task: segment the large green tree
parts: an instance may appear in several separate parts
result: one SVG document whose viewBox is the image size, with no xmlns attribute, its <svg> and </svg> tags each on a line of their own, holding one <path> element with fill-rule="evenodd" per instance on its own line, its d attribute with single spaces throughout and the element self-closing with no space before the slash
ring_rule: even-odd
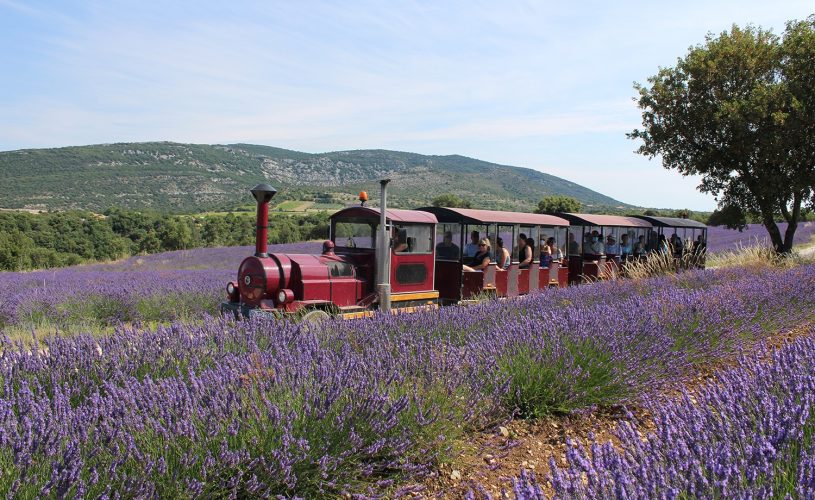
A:
<svg viewBox="0 0 815 500">
<path fill-rule="evenodd" d="M 469 200 L 464 199 L 454 194 L 450 193 L 445 193 L 440 195 L 433 199 L 432 205 L 436 207 L 461 208 L 471 208 L 471 204 Z"/>
<path fill-rule="evenodd" d="M 707 36 L 704 44 L 693 47 L 674 67 L 663 68 L 644 85 L 637 85 L 644 129 L 633 131 L 628 137 L 643 140 L 638 152 L 651 158 L 660 157 L 665 168 L 677 170 L 684 175 L 702 175 L 700 190 L 715 195 L 720 207 L 736 207 L 762 221 L 777 252 L 790 252 L 803 205 L 813 202 L 815 180 L 815 16 L 805 21 L 788 23 L 783 39 L 762 28 L 733 26 L 729 32 Z M 783 237 L 775 221 L 780 216 L 789 223 Z"/>
<path fill-rule="evenodd" d="M 581 207 L 580 201 L 572 197 L 557 195 L 551 195 L 543 198 L 539 201 L 537 209 L 533 212 L 540 214 L 547 213 L 576 213 L 580 211 Z"/>
</svg>

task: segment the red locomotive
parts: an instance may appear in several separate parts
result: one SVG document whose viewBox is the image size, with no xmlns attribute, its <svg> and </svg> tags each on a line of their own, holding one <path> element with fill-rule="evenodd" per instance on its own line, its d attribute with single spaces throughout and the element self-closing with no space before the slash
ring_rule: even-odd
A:
<svg viewBox="0 0 815 500">
<path fill-rule="evenodd" d="M 241 263 L 237 281 L 227 285 L 228 301 L 222 303 L 222 311 L 250 317 L 257 314 L 291 315 L 301 313 L 306 321 L 333 316 L 352 318 L 370 315 L 376 310 L 404 311 L 471 300 L 480 296 L 513 297 L 551 286 L 564 287 L 587 276 L 597 278 L 611 277 L 620 262 L 633 255 L 634 243 L 644 241 L 653 249 L 657 239 L 672 231 L 675 237 L 704 243 L 707 228 L 703 224 L 683 219 L 575 214 L 545 215 L 469 209 L 429 207 L 412 210 L 387 209 L 387 179 L 381 183 L 381 204 L 385 209 L 366 207 L 367 195 L 360 193 L 361 205 L 337 211 L 330 219 L 330 240 L 324 241 L 321 255 L 295 254 L 268 254 L 267 249 L 268 208 L 276 189 L 263 183 L 250 190 L 257 201 L 256 252 Z M 491 248 L 492 262 L 481 270 L 472 270 L 467 265 L 476 253 L 479 246 Z M 598 234 L 609 246 L 597 243 Z"/>
</svg>

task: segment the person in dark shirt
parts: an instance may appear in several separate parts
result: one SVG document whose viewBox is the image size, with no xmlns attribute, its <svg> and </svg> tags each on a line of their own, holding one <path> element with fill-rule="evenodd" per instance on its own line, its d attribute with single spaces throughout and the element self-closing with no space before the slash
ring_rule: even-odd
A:
<svg viewBox="0 0 815 500">
<path fill-rule="evenodd" d="M 491 245 L 488 239 L 484 238 L 479 241 L 478 246 L 478 250 L 471 260 L 471 266 L 466 265 L 462 266 L 463 271 L 482 271 L 491 263 L 490 255 Z"/>
<path fill-rule="evenodd" d="M 453 237 L 452 232 L 448 231 L 444 233 L 443 241 L 436 246 L 436 258 L 444 260 L 459 260 L 460 249 L 453 241 Z"/>
<path fill-rule="evenodd" d="M 520 233 L 518 239 L 518 253 L 519 269 L 527 269 L 532 261 L 532 248 L 528 245 L 527 241 L 527 237 L 525 233 Z"/>
</svg>

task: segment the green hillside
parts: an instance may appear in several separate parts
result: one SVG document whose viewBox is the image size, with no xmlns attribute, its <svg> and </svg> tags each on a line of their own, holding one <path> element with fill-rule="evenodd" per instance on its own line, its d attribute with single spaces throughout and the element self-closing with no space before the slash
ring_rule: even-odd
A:
<svg viewBox="0 0 815 500">
<path fill-rule="evenodd" d="M 0 208 L 105 210 L 110 207 L 178 212 L 195 212 L 230 209 L 253 202 L 246 190 L 258 182 L 269 182 L 281 191 L 276 201 L 303 200 L 321 203 L 345 203 L 353 201 L 357 192 L 363 189 L 370 191 L 372 201 L 378 194 L 378 178 L 390 177 L 393 206 L 410 207 L 429 204 L 432 199 L 442 193 L 453 193 L 470 200 L 477 208 L 531 210 L 542 196 L 557 194 L 575 197 L 587 206 L 628 206 L 618 201 L 569 181 L 530 169 L 495 164 L 457 155 L 437 156 L 382 150 L 361 150 L 311 154 L 271 147 L 245 144 L 221 145 L 201 145 L 161 142 L 157 143 L 126 143 L 0 152 Z"/>
</svg>

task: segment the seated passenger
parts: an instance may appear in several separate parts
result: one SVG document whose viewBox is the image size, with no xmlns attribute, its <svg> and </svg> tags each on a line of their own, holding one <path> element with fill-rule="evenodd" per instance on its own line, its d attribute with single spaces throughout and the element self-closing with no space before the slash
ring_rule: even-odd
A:
<svg viewBox="0 0 815 500">
<path fill-rule="evenodd" d="M 620 247 L 617 243 L 613 235 L 608 235 L 605 250 L 606 254 L 612 257 L 619 257 L 621 252 Z"/>
<path fill-rule="evenodd" d="M 592 254 L 597 255 L 603 255 L 605 252 L 605 247 L 602 240 L 600 235 L 594 230 L 592 234 L 590 250 Z"/>
<path fill-rule="evenodd" d="M 621 241 L 619 246 L 620 250 L 620 254 L 622 259 L 626 259 L 633 255 L 633 248 L 629 240 L 629 235 L 624 233 L 621 237 Z"/>
<path fill-rule="evenodd" d="M 504 247 L 504 243 L 502 237 L 498 237 L 496 241 L 497 245 L 496 256 L 498 269 L 506 270 L 510 267 L 511 259 L 510 252 Z"/>
<path fill-rule="evenodd" d="M 666 255 L 670 255 L 671 251 L 670 246 L 664 234 L 660 234 L 658 237 L 657 250 L 656 248 L 657 253 Z"/>
<path fill-rule="evenodd" d="M 580 244 L 576 241 L 574 233 L 570 233 L 570 240 L 568 244 L 568 249 L 569 255 L 573 255 L 580 256 Z"/>
<path fill-rule="evenodd" d="M 525 233 L 520 233 L 518 239 L 518 253 L 519 269 L 527 269 L 531 263 L 533 254 L 532 249 L 527 243 L 527 237 Z"/>
<path fill-rule="evenodd" d="M 695 243 L 694 248 L 694 253 L 699 254 L 705 253 L 706 251 L 706 243 L 705 243 L 702 235 L 699 235 Z"/>
<path fill-rule="evenodd" d="M 549 267 L 553 259 L 552 249 L 547 242 L 549 240 L 541 240 L 540 255 L 540 267 Z M 553 239 L 552 237 L 548 239 Z"/>
<path fill-rule="evenodd" d="M 446 260 L 458 260 L 460 251 L 459 247 L 453 242 L 453 237 L 452 232 L 448 231 L 444 233 L 443 241 L 436 245 L 436 258 Z"/>
<path fill-rule="evenodd" d="M 466 265 L 462 266 L 462 271 L 482 271 L 491 263 L 490 256 L 491 246 L 488 239 L 485 238 L 479 241 L 477 253 L 471 258 L 471 265 Z"/>
<path fill-rule="evenodd" d="M 557 247 L 556 243 L 556 239 L 553 237 L 549 237 L 546 243 L 553 262 L 559 262 L 563 260 L 563 254 L 561 250 Z"/>
<path fill-rule="evenodd" d="M 683 247 L 683 243 L 681 238 L 674 232 L 670 239 L 670 244 L 673 250 L 674 254 L 679 254 L 681 255 Z"/>
<path fill-rule="evenodd" d="M 392 237 L 391 242 L 392 250 L 397 253 L 404 252 L 408 250 L 408 245 L 406 240 L 400 239 L 400 235 L 397 234 Z"/>
<path fill-rule="evenodd" d="M 647 247 L 645 239 L 645 235 L 640 235 L 637 242 L 634 246 L 633 252 L 634 256 L 641 257 L 645 256 L 647 253 Z"/>
<path fill-rule="evenodd" d="M 471 242 L 465 245 L 464 253 L 463 257 L 471 257 L 475 256 L 478 251 L 479 247 L 479 231 L 472 231 L 470 236 L 471 238 Z"/>
</svg>

